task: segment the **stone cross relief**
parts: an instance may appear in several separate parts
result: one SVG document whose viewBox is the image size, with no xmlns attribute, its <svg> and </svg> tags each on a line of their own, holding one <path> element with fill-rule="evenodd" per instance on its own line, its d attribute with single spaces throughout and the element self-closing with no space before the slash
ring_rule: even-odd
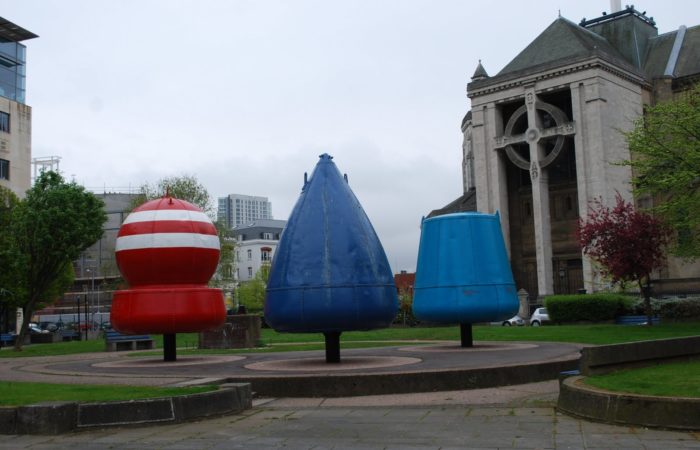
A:
<svg viewBox="0 0 700 450">
<path fill-rule="evenodd" d="M 575 134 L 575 123 L 568 120 L 565 113 L 556 106 L 538 100 L 535 94 L 528 92 L 526 96 L 526 103 L 517 109 L 508 120 L 503 135 L 495 138 L 495 149 L 504 149 L 510 161 L 521 169 L 529 171 L 533 181 L 537 179 L 543 169 L 552 163 L 560 153 L 565 141 L 565 136 Z M 555 122 L 555 126 L 544 128 L 536 111 L 532 111 L 533 105 L 535 110 L 543 111 L 549 114 Z M 513 134 L 513 130 L 516 124 L 523 115 L 528 116 L 528 127 L 525 133 L 519 134 Z M 513 144 L 528 144 L 530 148 L 530 160 L 523 157 L 513 148 Z M 545 155 L 541 148 L 545 141 L 556 137 L 553 150 Z M 532 117 L 536 118 L 532 124 Z M 527 114 L 530 108 L 531 113 Z"/>
<path fill-rule="evenodd" d="M 504 149 L 510 161 L 521 169 L 529 171 L 532 182 L 532 199 L 537 267 L 538 295 L 550 295 L 553 291 L 552 258 L 551 231 L 547 167 L 554 162 L 561 152 L 565 142 L 565 136 L 575 134 L 575 123 L 569 120 L 564 112 L 554 105 L 540 101 L 535 93 L 534 88 L 530 88 L 525 95 L 525 104 L 516 109 L 507 122 L 503 136 L 495 138 L 495 149 Z M 527 130 L 521 134 L 513 134 L 516 124 L 521 123 L 523 114 L 527 120 Z M 513 148 L 515 144 L 526 144 L 530 149 L 526 158 Z M 542 115 L 537 112 L 542 111 L 548 114 L 554 122 L 552 126 L 545 127 Z M 547 154 L 545 142 L 554 139 L 554 146 Z"/>
</svg>

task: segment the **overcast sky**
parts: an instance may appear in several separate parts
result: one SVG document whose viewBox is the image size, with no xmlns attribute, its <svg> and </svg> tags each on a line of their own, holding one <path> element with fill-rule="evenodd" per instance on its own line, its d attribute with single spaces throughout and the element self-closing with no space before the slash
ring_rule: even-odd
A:
<svg viewBox="0 0 700 450">
<path fill-rule="evenodd" d="M 33 109 L 33 157 L 60 155 L 63 175 L 93 189 L 122 190 L 173 175 L 194 174 L 214 198 L 234 193 L 269 197 L 275 219 L 287 219 L 299 194 L 305 171 L 311 172 L 323 152 L 331 154 L 340 171 L 348 174 L 349 182 L 378 233 L 394 271 L 415 269 L 421 217 L 462 195 L 460 123 L 469 106 L 465 88 L 480 58 L 489 75 L 497 73 L 560 14 L 576 23 L 610 10 L 609 0 L 547 0 L 527 1 L 355 0 L 351 1 L 177 0 L 0 0 L 1 16 L 41 36 L 27 42 L 27 102 Z M 654 17 L 661 33 L 700 23 L 700 0 L 640 0 L 634 7 Z"/>
</svg>

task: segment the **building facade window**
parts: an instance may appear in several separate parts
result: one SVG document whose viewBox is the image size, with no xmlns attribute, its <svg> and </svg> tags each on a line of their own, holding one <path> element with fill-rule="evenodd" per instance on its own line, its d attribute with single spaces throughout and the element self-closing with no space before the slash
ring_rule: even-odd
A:
<svg viewBox="0 0 700 450">
<path fill-rule="evenodd" d="M 262 233 L 262 238 L 268 240 L 272 240 L 273 238 L 273 233 L 265 232 L 267 233 Z"/>
<path fill-rule="evenodd" d="M 252 267 L 248 267 L 248 277 L 251 278 L 253 277 L 253 269 Z"/>
<path fill-rule="evenodd" d="M 10 161 L 4 159 L 0 159 L 0 179 L 10 180 Z"/>
<path fill-rule="evenodd" d="M 7 133 L 11 132 L 10 131 L 10 114 L 5 112 L 0 112 L 0 131 Z"/>
<path fill-rule="evenodd" d="M 271 252 L 268 250 L 261 250 L 261 261 L 264 262 L 270 262 L 271 260 Z"/>
<path fill-rule="evenodd" d="M 253 250 L 249 249 L 247 251 L 247 259 L 248 261 L 252 260 L 252 251 Z"/>
</svg>

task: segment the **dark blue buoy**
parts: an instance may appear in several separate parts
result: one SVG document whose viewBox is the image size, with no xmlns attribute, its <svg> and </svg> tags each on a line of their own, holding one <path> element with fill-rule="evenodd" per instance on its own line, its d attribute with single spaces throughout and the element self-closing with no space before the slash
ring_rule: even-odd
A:
<svg viewBox="0 0 700 450">
<path fill-rule="evenodd" d="M 507 319 L 517 312 L 519 303 L 500 225 L 499 214 L 467 213 L 457 213 L 430 218 L 422 222 L 418 261 L 414 287 L 413 314 L 420 320 L 448 323 L 461 323 L 462 347 L 472 347 L 471 324 Z"/>
<path fill-rule="evenodd" d="M 323 153 L 310 178 L 306 179 L 301 194 L 290 216 L 278 246 L 269 275 L 265 305 L 265 319 L 270 326 L 279 332 L 324 333 L 326 340 L 326 358 L 328 362 L 339 362 L 339 335 L 344 331 L 377 329 L 389 326 L 398 311 L 398 300 L 391 269 L 378 237 L 362 207 L 329 155 Z"/>
</svg>

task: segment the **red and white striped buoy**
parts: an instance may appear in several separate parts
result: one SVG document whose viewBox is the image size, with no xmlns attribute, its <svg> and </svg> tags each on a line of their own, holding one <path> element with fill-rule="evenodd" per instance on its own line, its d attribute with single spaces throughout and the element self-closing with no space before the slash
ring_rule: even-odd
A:
<svg viewBox="0 0 700 450">
<path fill-rule="evenodd" d="M 119 230 L 115 249 L 117 264 L 130 289 L 115 292 L 112 304 L 111 318 L 112 326 L 120 332 L 136 334 L 141 333 L 159 333 L 166 334 L 202 331 L 222 325 L 225 319 L 225 307 L 221 290 L 205 287 L 217 266 L 220 250 L 216 229 L 210 219 L 197 207 L 185 201 L 171 198 L 162 198 L 145 203 L 129 214 Z"/>
</svg>

